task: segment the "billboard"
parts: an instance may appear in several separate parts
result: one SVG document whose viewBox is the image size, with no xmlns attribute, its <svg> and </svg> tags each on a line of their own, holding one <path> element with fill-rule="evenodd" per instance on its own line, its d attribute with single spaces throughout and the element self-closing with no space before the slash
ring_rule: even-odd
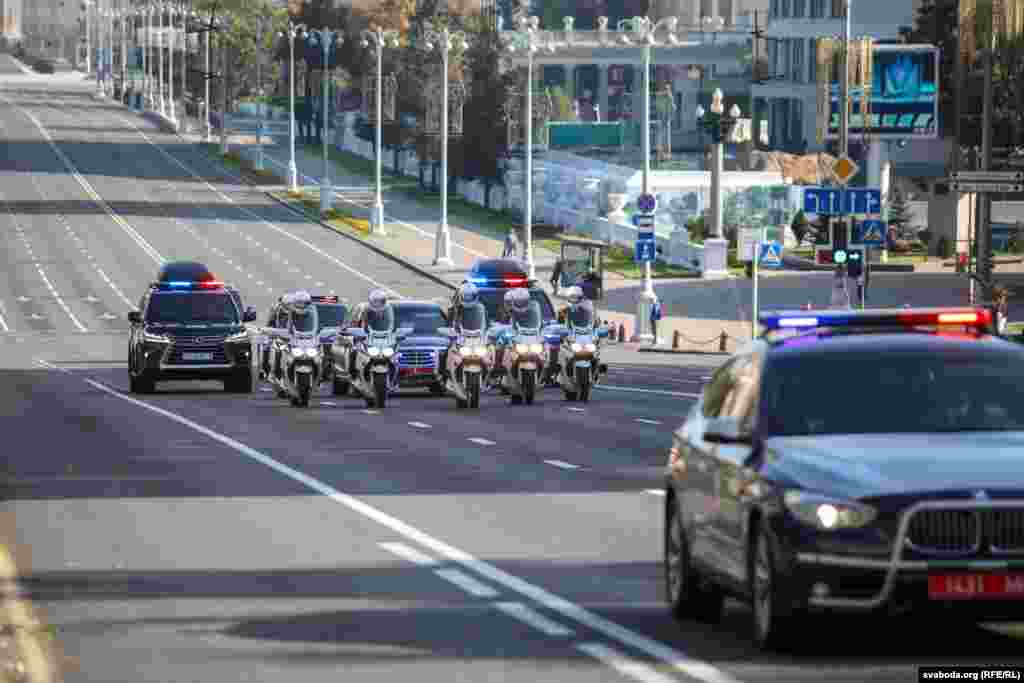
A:
<svg viewBox="0 0 1024 683">
<path fill-rule="evenodd" d="M 939 48 L 929 45 L 874 45 L 872 53 L 872 81 L 866 128 L 865 117 L 862 112 L 863 88 L 858 86 L 851 87 L 851 112 L 849 129 L 850 137 L 866 135 L 882 139 L 925 139 L 938 137 L 938 101 Z M 827 139 L 837 139 L 840 125 L 840 84 L 834 81 L 830 87 L 829 121 L 826 134 Z"/>
</svg>

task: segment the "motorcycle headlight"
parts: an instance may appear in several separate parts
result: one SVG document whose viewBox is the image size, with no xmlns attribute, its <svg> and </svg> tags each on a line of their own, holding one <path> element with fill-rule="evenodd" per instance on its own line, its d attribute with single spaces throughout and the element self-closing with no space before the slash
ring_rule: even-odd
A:
<svg viewBox="0 0 1024 683">
<path fill-rule="evenodd" d="M 578 353 L 582 351 L 583 349 L 583 345 L 575 342 L 571 344 L 571 348 L 574 353 Z"/>
<path fill-rule="evenodd" d="M 376 357 L 381 354 L 381 350 L 377 347 L 367 347 L 367 354 L 371 357 Z"/>
<path fill-rule="evenodd" d="M 154 343 L 170 344 L 170 340 L 167 336 L 154 334 L 147 332 L 143 332 L 143 338 L 145 342 Z"/>
<path fill-rule="evenodd" d="M 584 350 L 588 352 L 594 352 L 598 349 L 597 348 L 596 344 L 593 343 L 589 343 L 584 345 Z"/>
<path fill-rule="evenodd" d="M 312 358 L 316 358 L 319 354 L 321 350 L 317 347 L 308 347 L 305 351 L 306 356 Z"/>
<path fill-rule="evenodd" d="M 226 343 L 239 343 L 248 342 L 250 338 L 248 331 L 243 331 L 243 332 L 236 334 L 230 336 L 226 338 Z"/>
<path fill-rule="evenodd" d="M 529 347 L 524 344 L 515 344 L 515 351 L 520 354 L 525 354 L 529 352 Z"/>
<path fill-rule="evenodd" d="M 857 502 L 826 497 L 803 491 L 793 491 L 785 492 L 784 501 L 787 508 L 799 521 L 821 530 L 828 531 L 866 527 L 874 520 L 877 514 L 875 509 Z"/>
<path fill-rule="evenodd" d="M 393 356 L 395 352 L 393 348 L 389 347 L 385 347 L 382 351 L 382 353 L 384 357 L 389 358 Z"/>
<path fill-rule="evenodd" d="M 530 352 L 537 354 L 543 353 L 543 344 L 532 344 L 529 348 Z"/>
</svg>

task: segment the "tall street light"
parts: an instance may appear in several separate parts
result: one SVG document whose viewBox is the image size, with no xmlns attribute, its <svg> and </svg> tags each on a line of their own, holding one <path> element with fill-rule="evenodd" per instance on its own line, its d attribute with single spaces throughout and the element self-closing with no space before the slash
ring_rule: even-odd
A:
<svg viewBox="0 0 1024 683">
<path fill-rule="evenodd" d="M 165 3 L 168 31 L 166 35 L 167 45 L 168 51 L 167 55 L 168 61 L 167 88 L 168 110 L 167 117 L 176 127 L 177 123 L 175 112 L 174 69 L 174 52 L 176 44 L 175 20 L 177 16 L 177 7 L 168 0 Z"/>
<path fill-rule="evenodd" d="M 534 56 L 538 51 L 545 50 L 554 54 L 560 45 L 554 38 L 553 31 L 540 31 L 540 19 L 535 16 L 528 17 L 522 16 L 518 19 L 519 28 L 515 31 L 509 31 L 507 36 L 503 36 L 506 40 L 506 50 L 511 53 L 524 50 L 527 58 L 526 99 L 525 111 L 526 127 L 525 183 L 524 240 L 524 251 L 530 280 L 536 278 L 532 240 L 532 210 L 533 176 L 532 167 L 533 145 L 533 80 Z M 573 19 L 566 16 L 565 21 L 570 45 Z"/>
<path fill-rule="evenodd" d="M 151 65 L 151 61 L 148 54 L 150 47 L 150 20 L 151 6 L 147 3 L 140 8 L 139 13 L 142 19 L 142 67 L 143 71 L 142 98 L 142 108 L 145 109 L 149 107 L 151 102 L 151 77 L 149 71 Z"/>
<path fill-rule="evenodd" d="M 212 125 L 210 115 L 210 82 L 215 76 L 211 71 L 211 34 L 220 30 L 220 20 L 211 11 L 209 22 L 198 23 L 199 13 L 194 12 L 192 16 L 195 22 L 190 32 L 205 35 L 205 69 L 203 73 L 204 87 L 203 112 L 205 128 L 205 143 L 212 143 Z"/>
<path fill-rule="evenodd" d="M 677 35 L 678 18 L 668 17 L 655 22 L 646 17 L 634 17 L 618 21 L 616 26 L 619 44 L 628 48 L 639 46 L 642 50 L 642 76 L 643 80 L 642 97 L 642 195 L 650 194 L 649 182 L 651 169 L 650 154 L 650 80 L 652 47 L 663 45 L 680 45 Z M 644 261 L 644 286 L 638 300 L 635 324 L 640 342 L 656 342 L 650 328 L 650 308 L 658 301 L 654 291 L 650 261 Z M 611 43 L 607 17 L 599 17 L 599 40 L 604 44 Z M 667 39 L 659 41 L 658 32 L 663 32 Z"/>
<path fill-rule="evenodd" d="M 127 53 L 128 37 L 127 24 L 131 15 L 127 8 L 118 10 L 118 16 L 120 32 L 121 72 L 121 82 L 122 98 L 127 88 L 128 67 L 127 64 Z"/>
<path fill-rule="evenodd" d="M 731 138 L 742 113 L 739 107 L 734 103 L 727 115 L 724 110 L 723 94 L 720 88 L 713 92 L 710 112 L 706 112 L 699 104 L 695 111 L 699 122 L 711 137 L 711 207 L 712 219 L 711 230 L 712 238 L 705 240 L 705 259 L 704 270 L 706 276 L 716 276 L 726 272 L 726 253 L 728 242 L 724 239 L 723 226 L 724 205 L 721 190 L 721 182 L 723 170 L 724 142 Z"/>
<path fill-rule="evenodd" d="M 319 46 L 323 51 L 322 75 L 323 87 L 323 109 L 322 132 L 323 154 L 323 176 L 321 181 L 320 198 L 320 213 L 325 213 L 332 208 L 332 185 L 330 181 L 330 173 L 328 153 L 328 88 L 329 60 L 331 48 L 342 44 L 343 40 L 342 33 L 325 28 L 317 30 L 310 30 L 309 35 L 309 44 L 315 48 Z"/>
<path fill-rule="evenodd" d="M 156 4 L 157 11 L 158 27 L 156 34 L 156 47 L 158 60 L 157 99 L 160 114 L 166 117 L 166 106 L 164 88 L 164 56 L 163 51 L 164 19 L 166 7 L 165 2 L 159 1 Z"/>
<path fill-rule="evenodd" d="M 86 64 L 86 75 L 91 74 L 92 70 L 91 30 L 90 13 L 90 8 L 92 4 L 91 0 L 83 0 L 82 7 L 83 5 L 85 16 L 85 20 Z"/>
<path fill-rule="evenodd" d="M 257 106 L 259 122 L 257 133 L 257 155 L 255 167 L 258 171 L 264 169 L 264 152 L 263 141 L 265 125 L 264 118 L 264 110 L 261 67 L 262 59 L 262 49 L 264 45 L 264 37 L 270 29 L 271 17 L 261 16 L 256 18 L 256 40 Z"/>
<path fill-rule="evenodd" d="M 282 38 L 287 38 L 289 42 L 289 55 L 290 59 L 289 72 L 290 126 L 289 131 L 290 135 L 289 190 L 294 193 L 298 193 L 298 173 L 296 161 L 296 130 L 295 107 L 295 84 L 296 80 L 295 65 L 295 39 L 302 39 L 307 28 L 304 24 L 296 23 L 289 19 L 287 28 L 279 34 Z"/>
<path fill-rule="evenodd" d="M 375 202 L 371 218 L 371 233 L 376 234 L 384 234 L 384 211 L 382 193 L 382 158 L 383 154 L 382 141 L 383 115 L 383 51 L 385 47 L 399 48 L 400 44 L 397 31 L 376 28 L 375 30 L 363 30 L 361 36 L 361 44 L 364 49 L 368 48 L 372 45 L 376 51 L 376 63 L 377 67 L 375 95 L 376 171 L 376 193 Z"/>
<path fill-rule="evenodd" d="M 96 2 L 96 27 L 97 49 L 96 96 L 101 98 L 105 96 L 104 71 L 105 60 L 104 49 L 104 11 Z"/>
<path fill-rule="evenodd" d="M 189 42 L 188 24 L 190 17 L 190 13 L 184 1 L 183 0 L 179 6 L 179 14 L 181 18 L 182 34 L 182 61 L 180 73 L 180 92 L 182 113 L 181 126 L 184 131 L 189 132 L 186 94 L 187 84 L 187 61 Z"/>
</svg>

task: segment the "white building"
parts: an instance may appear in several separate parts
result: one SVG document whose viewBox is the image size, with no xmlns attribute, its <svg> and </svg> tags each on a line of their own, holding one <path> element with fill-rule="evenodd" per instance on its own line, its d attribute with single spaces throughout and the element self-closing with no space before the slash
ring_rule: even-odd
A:
<svg viewBox="0 0 1024 683">
<path fill-rule="evenodd" d="M 24 0 L 24 14 L 22 22 L 22 29 L 24 36 L 24 46 L 31 54 L 53 58 L 74 59 L 76 46 L 83 32 L 79 27 L 79 19 L 83 14 L 80 9 L 80 0 Z M 103 0 L 105 7 L 112 0 Z"/>
<path fill-rule="evenodd" d="M 809 151 L 822 150 L 815 140 L 816 90 L 815 58 L 817 39 L 823 37 L 842 37 L 844 29 L 844 0 L 770 0 L 769 19 L 766 35 L 768 39 L 768 74 L 771 80 L 753 87 L 755 132 L 761 119 L 768 122 L 769 146 L 774 149 L 799 149 L 806 140 Z M 899 37 L 899 28 L 913 26 L 918 0 L 854 0 L 851 4 L 851 36 L 893 41 Z"/>
<path fill-rule="evenodd" d="M 22 22 L 23 8 L 23 0 L 0 0 L 0 36 L 5 44 L 9 45 L 21 41 L 23 36 Z"/>
</svg>

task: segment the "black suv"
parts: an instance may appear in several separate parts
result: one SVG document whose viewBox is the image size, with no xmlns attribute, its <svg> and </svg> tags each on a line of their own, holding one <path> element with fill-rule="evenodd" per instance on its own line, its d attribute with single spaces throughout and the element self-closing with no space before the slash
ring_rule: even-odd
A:
<svg viewBox="0 0 1024 683">
<path fill-rule="evenodd" d="M 141 298 L 138 311 L 129 312 L 130 330 L 128 362 L 130 389 L 133 393 L 151 393 L 159 381 L 221 379 L 227 391 L 247 393 L 252 391 L 251 342 L 243 323 L 256 320 L 255 309 L 240 310 L 233 295 L 203 264 L 194 262 L 171 262 L 162 268 L 157 279 Z"/>
</svg>

